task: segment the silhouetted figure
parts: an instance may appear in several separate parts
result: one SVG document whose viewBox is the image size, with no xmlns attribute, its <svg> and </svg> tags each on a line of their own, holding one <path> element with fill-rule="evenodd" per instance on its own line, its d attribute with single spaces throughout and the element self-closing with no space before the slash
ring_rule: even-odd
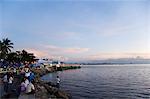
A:
<svg viewBox="0 0 150 99">
<path fill-rule="evenodd" d="M 59 76 L 57 76 L 56 81 L 56 87 L 59 88 L 60 86 L 60 80 Z"/>
<path fill-rule="evenodd" d="M 4 92 L 6 92 L 7 94 L 8 88 L 8 73 L 6 73 L 3 78 L 4 88 Z"/>
</svg>

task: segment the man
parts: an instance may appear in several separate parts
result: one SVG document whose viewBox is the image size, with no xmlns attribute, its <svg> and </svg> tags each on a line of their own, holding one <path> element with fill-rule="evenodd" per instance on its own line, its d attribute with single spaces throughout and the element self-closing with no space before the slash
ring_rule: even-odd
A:
<svg viewBox="0 0 150 99">
<path fill-rule="evenodd" d="M 59 88 L 60 86 L 60 80 L 59 76 L 57 76 L 56 81 L 57 82 L 56 87 Z"/>
<path fill-rule="evenodd" d="M 4 91 L 7 92 L 8 90 L 8 74 L 7 72 L 3 78 L 4 87 Z"/>
<path fill-rule="evenodd" d="M 13 84 L 13 79 L 14 81 L 13 74 L 11 73 L 9 73 L 8 82 L 8 93 L 10 94 L 12 92 Z"/>
<path fill-rule="evenodd" d="M 25 76 L 28 77 L 29 77 L 31 72 L 30 71 L 28 66 L 26 65 L 24 68 L 25 72 Z"/>
<path fill-rule="evenodd" d="M 32 81 L 27 85 L 26 92 L 28 94 L 34 94 L 35 92 L 34 81 Z"/>
<path fill-rule="evenodd" d="M 28 77 L 25 76 L 24 79 L 25 83 L 25 87 L 26 89 L 29 83 Z"/>
<path fill-rule="evenodd" d="M 29 81 L 33 81 L 35 77 L 34 73 L 31 71 L 29 78 Z"/>
</svg>

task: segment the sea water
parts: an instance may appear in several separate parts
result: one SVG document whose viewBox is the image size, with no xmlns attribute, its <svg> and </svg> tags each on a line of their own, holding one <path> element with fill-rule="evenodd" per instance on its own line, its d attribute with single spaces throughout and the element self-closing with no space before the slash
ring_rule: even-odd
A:
<svg viewBox="0 0 150 99">
<path fill-rule="evenodd" d="M 43 80 L 47 81 L 51 81 L 55 83 L 56 76 L 59 75 L 61 80 L 61 81 L 60 85 L 62 90 L 64 90 L 70 94 L 71 94 L 72 98 L 75 99 L 137 99 L 150 98 L 150 64 L 129 64 L 127 65 L 86 65 L 81 67 L 83 68 L 79 69 L 69 70 L 53 73 L 48 74 L 42 77 Z"/>
</svg>

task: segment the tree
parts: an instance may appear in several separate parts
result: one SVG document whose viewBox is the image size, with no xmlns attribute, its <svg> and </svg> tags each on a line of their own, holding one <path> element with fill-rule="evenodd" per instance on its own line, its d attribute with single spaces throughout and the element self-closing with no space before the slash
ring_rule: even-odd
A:
<svg viewBox="0 0 150 99">
<path fill-rule="evenodd" d="M 11 52 L 11 50 L 13 47 L 13 43 L 7 38 L 3 38 L 5 39 L 0 40 L 0 59 L 3 59 L 7 61 L 8 62 L 24 62 L 24 64 L 27 60 L 27 62 L 31 62 L 35 61 L 35 57 L 33 53 L 28 53 L 27 51 L 23 50 L 21 51 Z"/>
<path fill-rule="evenodd" d="M 18 56 L 16 52 L 12 52 L 7 55 L 7 59 L 5 59 L 9 62 L 14 62 L 12 63 L 17 62 L 19 61 L 19 60 Z"/>
<path fill-rule="evenodd" d="M 7 54 L 12 51 L 11 50 L 13 47 L 13 43 L 11 42 L 12 41 L 7 38 L 4 38 L 4 40 L 3 38 L 1 42 L 0 40 L 0 54 L 1 58 L 0 56 L 1 59 L 6 59 L 7 58 Z"/>
<path fill-rule="evenodd" d="M 21 58 L 22 56 L 21 61 L 23 62 L 28 61 L 26 62 L 31 62 L 35 60 L 35 57 L 33 53 L 28 53 L 27 51 L 23 50 L 21 52 Z"/>
<path fill-rule="evenodd" d="M 10 62 L 23 62 L 23 63 L 27 62 L 31 62 L 35 61 L 35 57 L 33 53 L 28 53 L 27 51 L 23 50 L 22 51 L 18 51 L 9 53 L 7 56 L 6 60 Z"/>
</svg>

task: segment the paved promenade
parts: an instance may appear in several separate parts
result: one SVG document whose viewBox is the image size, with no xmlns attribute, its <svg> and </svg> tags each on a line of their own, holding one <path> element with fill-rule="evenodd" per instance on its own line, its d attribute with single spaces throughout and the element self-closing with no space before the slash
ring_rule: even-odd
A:
<svg viewBox="0 0 150 99">
<path fill-rule="evenodd" d="M 35 94 L 32 94 L 28 95 L 24 93 L 21 93 L 19 97 L 17 98 L 20 99 L 36 99 L 35 96 Z"/>
</svg>

